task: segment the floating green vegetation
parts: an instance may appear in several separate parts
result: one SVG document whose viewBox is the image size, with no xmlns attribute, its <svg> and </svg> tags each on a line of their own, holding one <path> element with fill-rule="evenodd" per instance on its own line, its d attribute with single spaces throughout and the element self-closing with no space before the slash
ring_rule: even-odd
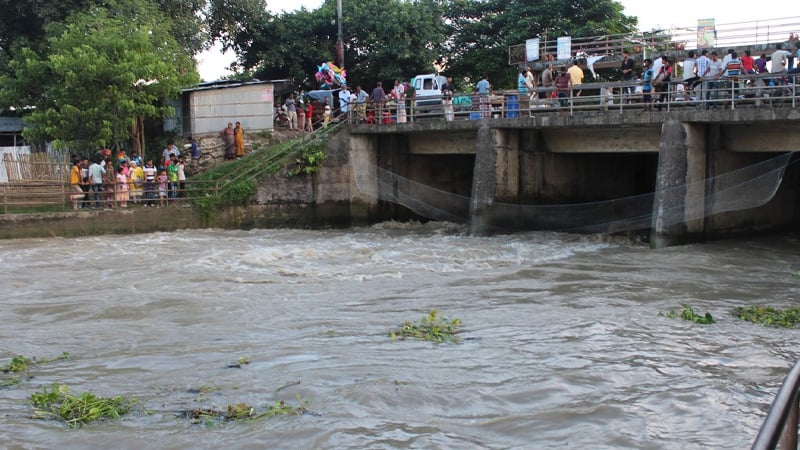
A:
<svg viewBox="0 0 800 450">
<path fill-rule="evenodd" d="M 704 315 L 700 315 L 694 312 L 693 308 L 686 304 L 682 304 L 682 310 L 679 314 L 672 310 L 666 313 L 659 313 L 660 316 L 664 316 L 668 318 L 679 318 L 686 321 L 689 321 L 700 324 L 713 324 L 715 321 L 710 313 L 706 312 Z"/>
<path fill-rule="evenodd" d="M 224 423 L 233 421 L 248 420 L 255 420 L 283 415 L 301 415 L 308 411 L 307 402 L 302 400 L 298 396 L 298 405 L 292 405 L 282 401 L 277 401 L 273 404 L 266 406 L 264 410 L 260 412 L 254 407 L 245 403 L 229 404 L 225 409 L 205 408 L 199 408 L 185 412 L 185 416 L 194 424 L 212 425 L 215 423 Z"/>
<path fill-rule="evenodd" d="M 390 332 L 392 340 L 412 338 L 434 342 L 459 342 L 456 328 L 462 323 L 458 318 L 451 321 L 443 317 L 438 316 L 438 310 L 431 310 L 429 314 L 421 319 L 417 324 L 407 320 L 400 329 Z"/>
<path fill-rule="evenodd" d="M 69 393 L 67 386 L 54 383 L 49 391 L 46 386 L 42 386 L 39 392 L 32 394 L 31 401 L 34 412 L 32 417 L 40 419 L 51 418 L 62 421 L 72 428 L 76 428 L 93 421 L 118 418 L 130 412 L 132 406 L 137 401 L 118 396 L 107 398 L 98 396 L 91 392 L 84 392 L 77 396 Z"/>
<path fill-rule="evenodd" d="M 230 368 L 241 368 L 246 365 L 250 364 L 250 363 L 249 359 L 245 356 L 239 358 L 236 362 L 230 363 L 229 363 L 227 367 Z"/>
<path fill-rule="evenodd" d="M 769 326 L 791 328 L 795 327 L 800 321 L 800 308 L 796 307 L 791 307 L 783 310 L 768 306 L 749 306 L 745 307 L 739 307 L 735 308 L 734 315 L 740 319 Z"/>
<path fill-rule="evenodd" d="M 69 354 L 65 352 L 60 356 L 47 359 L 40 359 L 40 360 L 28 358 L 23 355 L 14 356 L 8 364 L 2 366 L 2 372 L 7 373 L 18 373 L 27 372 L 32 366 L 45 364 L 56 361 L 69 359 Z"/>
</svg>

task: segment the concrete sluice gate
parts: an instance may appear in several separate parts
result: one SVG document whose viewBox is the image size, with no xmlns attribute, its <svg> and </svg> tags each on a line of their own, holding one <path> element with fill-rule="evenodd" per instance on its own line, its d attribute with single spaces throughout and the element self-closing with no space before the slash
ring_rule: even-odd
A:
<svg viewBox="0 0 800 450">
<path fill-rule="evenodd" d="M 419 218 L 468 224 L 475 235 L 519 230 L 545 230 L 586 233 L 632 233 L 648 236 L 652 246 L 659 247 L 731 234 L 784 228 L 797 223 L 800 177 L 791 143 L 793 132 L 781 139 L 781 145 L 750 147 L 756 136 L 764 136 L 768 127 L 749 127 L 754 136 L 743 138 L 742 127 L 734 124 L 700 124 L 671 120 L 642 127 L 529 129 L 494 127 L 487 123 L 469 131 L 463 129 L 437 132 L 380 134 L 367 138 L 375 155 L 354 167 L 353 176 L 358 192 L 381 203 L 381 219 Z M 353 134 L 364 149 L 364 135 Z M 783 130 L 785 125 L 771 124 Z"/>
</svg>

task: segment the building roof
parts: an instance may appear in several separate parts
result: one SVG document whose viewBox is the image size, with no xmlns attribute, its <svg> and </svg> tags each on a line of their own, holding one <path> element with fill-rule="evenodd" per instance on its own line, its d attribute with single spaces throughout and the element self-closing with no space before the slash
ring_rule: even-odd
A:
<svg viewBox="0 0 800 450">
<path fill-rule="evenodd" d="M 220 80 L 209 82 L 205 82 L 201 83 L 196 86 L 188 88 L 182 90 L 183 93 L 214 89 L 222 89 L 239 87 L 248 85 L 267 84 L 273 84 L 286 83 L 292 81 L 287 79 L 277 80 L 269 80 L 263 81 L 255 79 L 250 81 L 228 80 Z"/>
<path fill-rule="evenodd" d="M 20 117 L 0 117 L 0 133 L 18 133 L 22 132 L 23 128 L 23 119 Z"/>
</svg>

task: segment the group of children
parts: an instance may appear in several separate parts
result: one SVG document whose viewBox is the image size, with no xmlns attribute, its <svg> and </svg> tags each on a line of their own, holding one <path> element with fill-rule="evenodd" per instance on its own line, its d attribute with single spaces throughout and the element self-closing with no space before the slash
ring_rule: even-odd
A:
<svg viewBox="0 0 800 450">
<path fill-rule="evenodd" d="M 127 208 L 129 201 L 146 206 L 166 207 L 168 202 L 184 196 L 186 179 L 185 160 L 176 154 L 171 155 L 160 168 L 156 168 L 152 159 L 142 165 L 142 158 L 134 151 L 130 158 L 121 150 L 116 158 L 112 158 L 110 150 L 103 150 L 97 153 L 90 164 L 88 158 L 80 158 L 74 155 L 70 179 L 73 191 L 70 197 L 74 209 L 93 208 L 104 208 L 108 209 L 116 207 Z"/>
</svg>

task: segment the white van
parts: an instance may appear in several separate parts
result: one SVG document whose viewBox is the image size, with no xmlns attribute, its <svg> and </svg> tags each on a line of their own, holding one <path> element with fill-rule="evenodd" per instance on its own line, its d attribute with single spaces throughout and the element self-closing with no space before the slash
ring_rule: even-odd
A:
<svg viewBox="0 0 800 450">
<path fill-rule="evenodd" d="M 421 74 L 412 78 L 411 83 L 415 90 L 415 105 L 420 112 L 429 111 L 442 104 L 441 88 L 446 82 L 446 77 L 435 74 Z"/>
</svg>

